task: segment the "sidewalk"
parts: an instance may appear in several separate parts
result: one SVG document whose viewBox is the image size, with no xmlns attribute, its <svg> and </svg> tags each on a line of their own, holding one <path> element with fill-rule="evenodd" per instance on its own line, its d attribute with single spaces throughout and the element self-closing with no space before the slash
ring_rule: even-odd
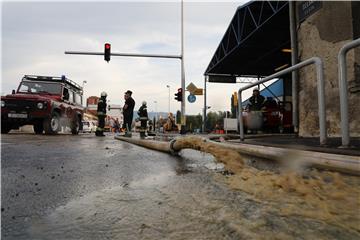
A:
<svg viewBox="0 0 360 240">
<path fill-rule="evenodd" d="M 356 156 L 360 156 L 360 138 L 351 138 L 351 148 L 341 148 L 341 137 L 333 138 L 327 138 L 327 146 L 320 146 L 319 138 L 313 137 L 298 137 L 294 135 L 278 134 L 265 134 L 257 135 L 246 135 L 245 140 L 240 142 L 238 135 L 226 135 L 232 139 L 226 141 L 233 143 L 241 143 L 246 144 L 266 146 L 282 148 L 298 149 L 299 150 L 313 151 L 327 153 L 347 155 Z M 225 139 L 227 137 L 224 135 Z M 238 139 L 233 139 L 236 137 Z"/>
</svg>

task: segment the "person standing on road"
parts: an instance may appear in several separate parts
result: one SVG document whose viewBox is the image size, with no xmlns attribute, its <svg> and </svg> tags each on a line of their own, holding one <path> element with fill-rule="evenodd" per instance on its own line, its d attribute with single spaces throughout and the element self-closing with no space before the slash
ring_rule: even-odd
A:
<svg viewBox="0 0 360 240">
<path fill-rule="evenodd" d="M 115 127 L 115 133 L 119 133 L 120 126 L 118 118 L 116 118 L 115 121 L 114 125 L 115 123 L 114 129 Z"/>
<path fill-rule="evenodd" d="M 135 105 L 135 101 L 134 100 L 131 96 L 133 91 L 127 90 L 124 95 L 125 103 L 123 108 L 123 112 L 124 120 L 123 128 L 125 128 L 125 136 L 127 137 L 131 137 L 131 128 L 133 117 L 133 113 Z"/>
<path fill-rule="evenodd" d="M 98 126 L 95 133 L 96 136 L 105 136 L 103 132 L 104 132 L 105 123 L 106 113 L 106 105 L 107 107 L 106 101 L 107 93 L 102 91 L 101 96 L 98 102 L 97 110 L 98 122 Z"/>
<path fill-rule="evenodd" d="M 141 124 L 140 133 L 140 138 L 144 139 L 146 137 L 146 133 L 148 117 L 146 102 L 147 101 L 143 101 L 142 104 L 143 105 L 139 108 L 138 113 Z"/>
</svg>

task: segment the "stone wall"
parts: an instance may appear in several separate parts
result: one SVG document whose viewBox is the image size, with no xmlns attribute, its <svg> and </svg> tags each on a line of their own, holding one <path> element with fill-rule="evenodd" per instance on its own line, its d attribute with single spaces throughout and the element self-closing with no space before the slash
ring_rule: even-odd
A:
<svg viewBox="0 0 360 240">
<path fill-rule="evenodd" d="M 298 34 L 299 62 L 315 56 L 320 57 L 324 62 L 325 92 L 327 128 L 329 136 L 340 136 L 340 110 L 338 80 L 337 55 L 340 49 L 344 44 L 354 39 L 354 27 L 356 27 L 353 23 L 353 15 L 359 16 L 360 12 L 353 13 L 353 10 L 358 7 L 350 2 L 339 2 L 323 1 L 322 8 L 298 25 Z M 317 89 L 316 74 L 315 66 L 308 66 L 299 71 L 299 136 L 319 136 Z M 349 88 L 349 108 L 350 130 L 351 136 L 360 136 L 360 92 L 358 89 L 360 79 L 359 60 L 359 55 L 360 51 L 358 49 L 347 52 L 347 65 Z"/>
</svg>

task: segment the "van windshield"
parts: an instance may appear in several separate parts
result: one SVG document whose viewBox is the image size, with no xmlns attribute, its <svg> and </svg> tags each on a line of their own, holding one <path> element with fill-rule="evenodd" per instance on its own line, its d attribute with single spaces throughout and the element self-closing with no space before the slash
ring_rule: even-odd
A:
<svg viewBox="0 0 360 240">
<path fill-rule="evenodd" d="M 22 81 L 19 88 L 19 92 L 22 93 L 37 93 L 56 94 L 61 94 L 61 84 L 57 83 L 42 82 L 28 81 Z"/>
</svg>

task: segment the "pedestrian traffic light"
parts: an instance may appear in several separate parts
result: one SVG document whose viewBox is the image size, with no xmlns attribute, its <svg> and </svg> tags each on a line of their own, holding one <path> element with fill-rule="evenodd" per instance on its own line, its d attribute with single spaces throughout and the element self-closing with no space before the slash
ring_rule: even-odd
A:
<svg viewBox="0 0 360 240">
<path fill-rule="evenodd" d="M 104 60 L 108 62 L 110 61 L 111 51 L 111 44 L 107 43 L 105 43 L 104 48 Z"/>
<path fill-rule="evenodd" d="M 182 100 L 182 88 L 179 88 L 177 93 L 175 93 L 175 100 L 182 102 L 183 98 Z"/>
</svg>

